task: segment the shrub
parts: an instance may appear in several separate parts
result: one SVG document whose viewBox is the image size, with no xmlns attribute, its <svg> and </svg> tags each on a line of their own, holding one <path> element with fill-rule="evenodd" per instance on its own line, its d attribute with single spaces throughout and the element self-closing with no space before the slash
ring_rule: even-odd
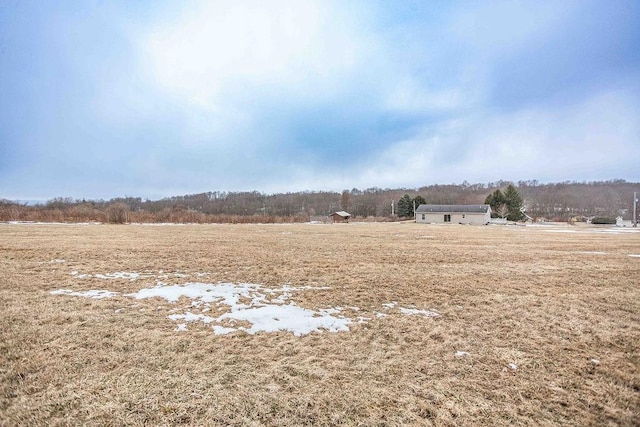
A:
<svg viewBox="0 0 640 427">
<path fill-rule="evenodd" d="M 107 212 L 108 220 L 110 223 L 121 224 L 128 222 L 129 210 L 129 206 L 123 203 L 118 202 L 112 204 L 108 207 Z"/>
</svg>

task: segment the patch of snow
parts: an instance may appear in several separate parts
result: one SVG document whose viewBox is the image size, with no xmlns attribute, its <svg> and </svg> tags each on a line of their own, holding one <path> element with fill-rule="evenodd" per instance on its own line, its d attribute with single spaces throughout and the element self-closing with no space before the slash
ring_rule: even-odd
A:
<svg viewBox="0 0 640 427">
<path fill-rule="evenodd" d="M 181 297 L 185 297 L 200 302 L 223 304 L 234 307 L 240 304 L 238 302 L 241 297 L 249 297 L 256 285 L 244 284 L 235 285 L 230 283 L 224 283 L 212 284 L 195 282 L 182 285 L 169 285 L 159 282 L 156 287 L 143 289 L 135 293 L 128 294 L 124 295 L 138 299 L 142 299 L 158 297 L 163 298 L 171 303 L 177 302 Z"/>
<path fill-rule="evenodd" d="M 234 328 L 230 328 L 217 325 L 215 325 L 211 328 L 214 330 L 214 334 L 217 335 L 225 335 L 236 331 L 238 330 Z"/>
<path fill-rule="evenodd" d="M 250 308 L 232 309 L 232 311 L 222 315 L 216 320 L 220 321 L 225 319 L 242 320 L 252 323 L 251 327 L 245 330 L 248 334 L 254 334 L 258 332 L 268 332 L 287 331 L 291 332 L 296 336 L 306 335 L 312 332 L 318 332 L 323 329 L 330 332 L 349 331 L 348 325 L 352 322 L 350 319 L 335 317 L 329 314 L 324 314 L 290 304 L 279 306 L 266 306 L 254 308 Z"/>
<path fill-rule="evenodd" d="M 342 310 L 338 307 L 339 308 L 331 308 L 318 310 L 324 314 L 337 314 L 341 313 Z"/>
<path fill-rule="evenodd" d="M 423 315 L 426 317 L 435 317 L 440 315 L 440 314 L 434 311 L 425 310 L 421 310 L 412 308 L 407 308 L 399 307 L 399 309 L 403 314 L 408 315 Z"/>
<path fill-rule="evenodd" d="M 603 233 L 616 234 L 635 233 L 639 233 L 640 229 L 636 228 L 624 228 L 616 227 L 614 228 L 601 228 L 593 230 L 594 232 Z"/>
<path fill-rule="evenodd" d="M 128 225 L 133 226 L 158 226 L 162 227 L 167 226 L 176 226 L 176 227 L 188 225 L 192 225 L 193 224 L 181 223 L 131 223 Z"/>
<path fill-rule="evenodd" d="M 2 224 L 17 225 L 44 225 L 67 226 L 91 225 L 101 225 L 101 222 L 81 222 L 75 223 L 53 222 L 48 222 L 26 221 L 8 221 L 6 222 L 2 222 Z"/>
<path fill-rule="evenodd" d="M 113 297 L 117 295 L 117 293 L 106 290 L 91 290 L 80 292 L 64 289 L 55 290 L 50 292 L 50 294 L 55 295 L 62 295 L 75 296 L 86 297 L 96 299 L 109 298 Z"/>
<path fill-rule="evenodd" d="M 132 281 L 134 281 L 140 277 L 140 273 L 130 272 L 113 272 L 115 273 L 101 274 L 97 274 L 93 277 L 100 279 L 128 279 Z"/>
<path fill-rule="evenodd" d="M 455 356 L 458 357 L 463 357 L 468 355 L 471 353 L 464 351 L 456 351 Z"/>
<path fill-rule="evenodd" d="M 124 296 L 138 299 L 161 298 L 174 305 L 182 298 L 191 299 L 191 304 L 179 311 L 175 308 L 169 310 L 170 314 L 167 318 L 185 325 L 191 322 L 199 322 L 212 325 L 214 333 L 221 335 L 237 331 L 243 331 L 247 333 L 286 331 L 298 336 L 325 331 L 332 332 L 347 331 L 352 323 L 365 323 L 372 319 L 360 316 L 356 319 L 346 317 L 341 314 L 346 308 L 338 306 L 314 310 L 300 307 L 290 300 L 293 293 L 299 291 L 331 289 L 327 287 L 294 287 L 287 285 L 277 288 L 268 288 L 256 284 L 208 283 L 194 282 L 170 285 L 159 281 L 155 287 L 141 289 L 137 292 L 124 294 Z M 50 293 L 98 298 L 116 297 L 117 293 L 104 290 L 94 290 L 79 292 L 61 289 Z M 423 315 L 427 317 L 438 316 L 436 312 L 411 308 L 398 307 L 401 313 L 407 315 Z M 125 278 L 133 280 L 141 276 L 137 273 L 118 272 L 107 275 L 95 275 L 99 278 Z M 230 328 L 228 323 L 241 322 L 249 325 Z M 382 305 L 388 309 L 395 308 L 398 304 L 394 301 Z M 214 317 L 206 315 L 211 309 L 214 304 L 217 312 Z M 361 311 L 358 307 L 349 306 L 346 311 Z M 387 317 L 382 313 L 374 313 L 378 317 Z M 179 325 L 177 330 L 185 330 Z M 117 309 L 117 313 L 124 309 Z"/>
<path fill-rule="evenodd" d="M 577 253 L 588 255 L 607 255 L 607 252 L 595 251 L 580 251 Z"/>
<path fill-rule="evenodd" d="M 398 306 L 396 301 L 393 301 L 389 303 L 383 303 L 382 307 L 386 309 L 392 309 L 397 307 L 400 312 L 405 315 L 422 315 L 426 317 L 433 317 L 440 316 L 440 314 L 434 311 L 428 310 L 418 309 L 411 307 L 402 307 Z M 385 317 L 380 315 L 382 313 L 376 313 L 376 317 Z"/>
<path fill-rule="evenodd" d="M 64 263 L 67 261 L 63 259 L 54 259 L 49 262 L 53 264 L 56 263 Z"/>
<path fill-rule="evenodd" d="M 518 369 L 518 365 L 514 363 L 510 363 L 508 366 L 509 368 L 513 370 L 517 370 Z"/>
<path fill-rule="evenodd" d="M 630 254 L 627 256 L 635 258 L 640 258 L 640 254 Z"/>
<path fill-rule="evenodd" d="M 183 320 L 186 322 L 191 322 L 200 321 L 206 324 L 214 322 L 217 319 L 201 314 L 195 314 L 188 312 L 184 314 L 175 314 L 167 316 L 170 320 Z"/>
<path fill-rule="evenodd" d="M 120 313 L 125 310 L 123 309 L 125 308 L 118 308 L 120 309 L 116 309 L 115 312 L 116 313 Z"/>
<path fill-rule="evenodd" d="M 184 324 L 178 324 L 176 328 L 174 330 L 175 332 L 186 331 L 187 331 L 187 325 L 183 323 Z"/>
<path fill-rule="evenodd" d="M 594 365 L 596 365 L 596 366 L 600 364 L 600 361 L 597 359 L 594 358 L 589 361 Z"/>
<path fill-rule="evenodd" d="M 250 328 L 241 328 L 249 334 L 260 332 L 289 331 L 298 336 L 321 330 L 326 330 L 332 332 L 347 330 L 350 319 L 334 317 L 341 310 L 334 308 L 314 311 L 298 307 L 294 303 L 284 304 L 291 291 L 304 288 L 294 288 L 286 285 L 279 289 L 264 289 L 260 285 L 244 284 L 236 285 L 229 283 L 208 284 L 204 283 L 189 283 L 182 285 L 158 286 L 141 290 L 135 293 L 125 295 L 139 299 L 158 297 L 166 299 L 169 303 L 176 303 L 182 296 L 193 300 L 192 304 L 196 307 L 206 303 L 213 303 L 227 306 L 231 309 L 217 318 L 189 312 L 185 314 L 173 314 L 167 317 L 172 320 L 182 320 L 186 322 L 200 321 L 206 324 L 228 320 L 235 321 L 246 321 L 252 324 Z M 278 299 L 278 305 L 271 304 L 267 301 L 266 294 L 272 295 L 277 292 L 284 292 Z M 214 328 L 214 332 L 219 334 L 232 332 L 237 329 Z M 240 303 L 241 300 L 251 299 L 250 303 Z M 306 286 L 304 289 L 313 289 Z"/>
</svg>

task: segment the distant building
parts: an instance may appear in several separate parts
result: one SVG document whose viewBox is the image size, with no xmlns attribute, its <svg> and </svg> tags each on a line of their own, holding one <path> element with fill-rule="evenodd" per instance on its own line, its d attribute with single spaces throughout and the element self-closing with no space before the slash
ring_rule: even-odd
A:
<svg viewBox="0 0 640 427">
<path fill-rule="evenodd" d="M 339 211 L 333 213 L 328 216 L 332 218 L 332 219 L 334 223 L 344 223 L 342 222 L 348 223 L 351 216 L 350 214 L 344 211 Z"/>
<path fill-rule="evenodd" d="M 489 223 L 491 219 L 491 210 L 490 206 L 485 204 L 481 205 L 431 205 L 425 204 L 419 206 L 415 212 L 415 219 L 417 223 L 442 223 L 465 224 L 479 224 L 484 225 Z"/>
</svg>

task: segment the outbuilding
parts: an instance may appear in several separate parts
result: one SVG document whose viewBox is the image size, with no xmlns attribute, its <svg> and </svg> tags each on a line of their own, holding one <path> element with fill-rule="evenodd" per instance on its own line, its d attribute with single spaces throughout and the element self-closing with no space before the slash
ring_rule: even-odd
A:
<svg viewBox="0 0 640 427">
<path fill-rule="evenodd" d="M 415 219 L 416 223 L 442 223 L 465 224 L 476 224 L 485 225 L 489 223 L 491 219 L 491 210 L 490 206 L 486 204 L 480 205 L 436 205 L 422 204 L 415 211 Z"/>
<path fill-rule="evenodd" d="M 341 223 L 346 222 L 347 224 L 351 216 L 350 214 L 344 211 L 338 211 L 329 215 L 332 219 L 334 223 Z"/>
</svg>

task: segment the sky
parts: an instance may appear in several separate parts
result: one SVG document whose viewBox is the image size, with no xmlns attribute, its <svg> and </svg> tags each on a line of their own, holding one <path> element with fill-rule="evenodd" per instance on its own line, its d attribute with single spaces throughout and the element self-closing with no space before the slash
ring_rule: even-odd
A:
<svg viewBox="0 0 640 427">
<path fill-rule="evenodd" d="M 532 180 L 543 182 L 610 180 L 640 181 L 640 2 L 636 0 L 490 1 L 199 1 L 65 1 L 4 0 L 0 2 L 0 199 L 45 200 L 57 197 L 104 199 L 127 196 L 153 199 L 212 191 L 259 191 L 264 193 L 379 188 L 414 188 L 434 184 Z"/>
</svg>

